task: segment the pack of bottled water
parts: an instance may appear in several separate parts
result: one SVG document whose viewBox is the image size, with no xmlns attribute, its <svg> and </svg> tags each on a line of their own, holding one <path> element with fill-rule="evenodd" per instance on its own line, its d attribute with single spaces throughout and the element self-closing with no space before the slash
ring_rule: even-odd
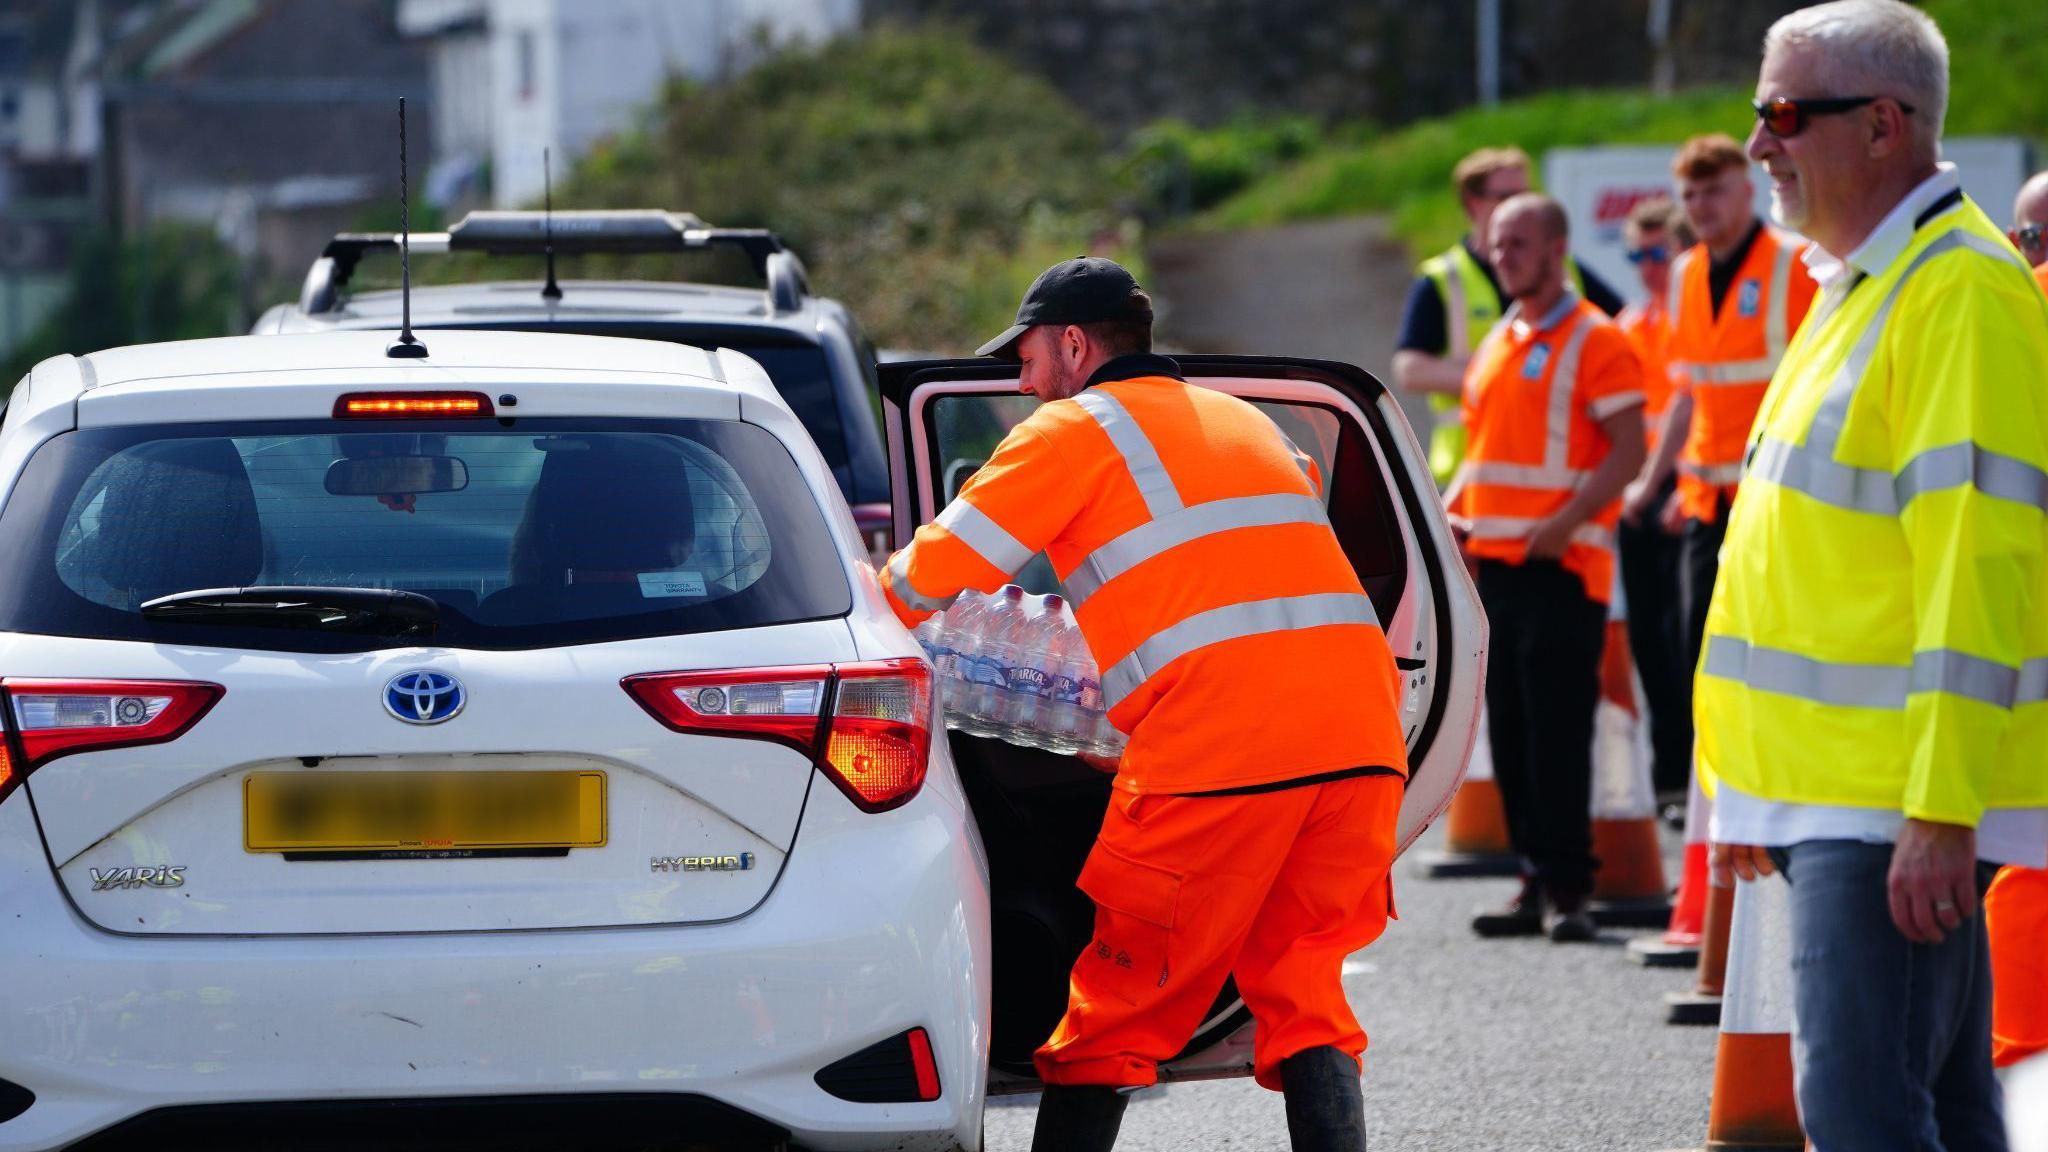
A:
<svg viewBox="0 0 2048 1152">
<path fill-rule="evenodd" d="M 1064 754 L 1085 754 L 1114 758 L 1121 753 L 1125 737 L 1108 722 L 1097 666 L 1064 598 L 1056 595 L 1029 595 L 1017 585 L 1006 585 L 992 596 L 968 590 L 946 611 L 927 620 L 915 633 L 934 662 L 947 727 Z"/>
</svg>

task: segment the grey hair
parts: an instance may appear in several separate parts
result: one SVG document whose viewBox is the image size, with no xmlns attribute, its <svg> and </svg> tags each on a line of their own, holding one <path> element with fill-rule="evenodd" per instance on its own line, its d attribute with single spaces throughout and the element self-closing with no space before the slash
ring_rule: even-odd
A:
<svg viewBox="0 0 2048 1152">
<path fill-rule="evenodd" d="M 1898 0 L 1835 0 L 1792 12 L 1774 23 L 1765 36 L 1764 54 L 1791 47 L 1811 47 L 1821 60 L 1818 79 L 1830 85 L 1827 96 L 1889 96 L 1915 109 L 1908 119 L 1913 137 L 1929 154 L 1938 155 L 1948 97 L 1949 49 L 1935 21 L 1920 10 Z"/>
</svg>

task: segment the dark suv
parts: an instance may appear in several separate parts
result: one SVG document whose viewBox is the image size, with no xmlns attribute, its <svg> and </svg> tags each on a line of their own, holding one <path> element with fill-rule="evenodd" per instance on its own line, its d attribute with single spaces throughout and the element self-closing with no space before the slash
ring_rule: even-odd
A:
<svg viewBox="0 0 2048 1152">
<path fill-rule="evenodd" d="M 410 320 L 415 328 L 516 330 L 633 337 L 739 351 L 759 362 L 818 444 L 871 547 L 886 556 L 890 520 L 888 467 L 875 416 L 876 352 L 849 311 L 840 302 L 810 294 L 804 266 L 770 230 L 710 227 L 694 215 L 653 210 L 537 212 L 483 211 L 470 213 L 443 233 L 413 233 L 409 244 L 413 255 L 470 253 L 529 258 L 537 271 L 551 246 L 557 256 L 592 254 L 743 255 L 766 284 L 761 290 L 693 282 L 568 280 L 534 279 L 414 286 Z M 399 328 L 402 304 L 397 290 L 350 292 L 350 284 L 364 258 L 396 254 L 400 239 L 394 233 L 346 233 L 335 236 L 309 270 L 298 302 L 277 305 L 259 317 L 254 335 Z"/>
</svg>

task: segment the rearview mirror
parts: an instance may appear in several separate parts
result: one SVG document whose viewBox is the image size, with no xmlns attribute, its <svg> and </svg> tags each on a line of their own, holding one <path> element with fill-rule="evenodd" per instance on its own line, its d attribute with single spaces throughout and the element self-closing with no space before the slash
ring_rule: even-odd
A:
<svg viewBox="0 0 2048 1152">
<path fill-rule="evenodd" d="M 325 473 L 325 490 L 332 496 L 386 496 L 461 491 L 468 485 L 466 462 L 456 457 L 412 455 L 334 460 Z"/>
</svg>

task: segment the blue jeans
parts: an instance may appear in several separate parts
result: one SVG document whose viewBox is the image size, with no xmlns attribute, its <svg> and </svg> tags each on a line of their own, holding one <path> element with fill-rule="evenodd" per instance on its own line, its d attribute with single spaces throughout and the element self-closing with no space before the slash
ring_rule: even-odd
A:
<svg viewBox="0 0 2048 1152">
<path fill-rule="evenodd" d="M 1866 1152 L 1895 1149 L 1916 1152 L 2007 1152 L 2001 1093 L 1991 1062 L 1991 981 L 1982 912 L 1937 945 L 1912 944 L 1892 924 L 1886 890 L 1892 845 L 1817 839 L 1772 852 L 1790 884 L 1795 1018 L 1793 1038 L 1798 1101 L 1807 1136 L 1817 1152 Z"/>
</svg>

